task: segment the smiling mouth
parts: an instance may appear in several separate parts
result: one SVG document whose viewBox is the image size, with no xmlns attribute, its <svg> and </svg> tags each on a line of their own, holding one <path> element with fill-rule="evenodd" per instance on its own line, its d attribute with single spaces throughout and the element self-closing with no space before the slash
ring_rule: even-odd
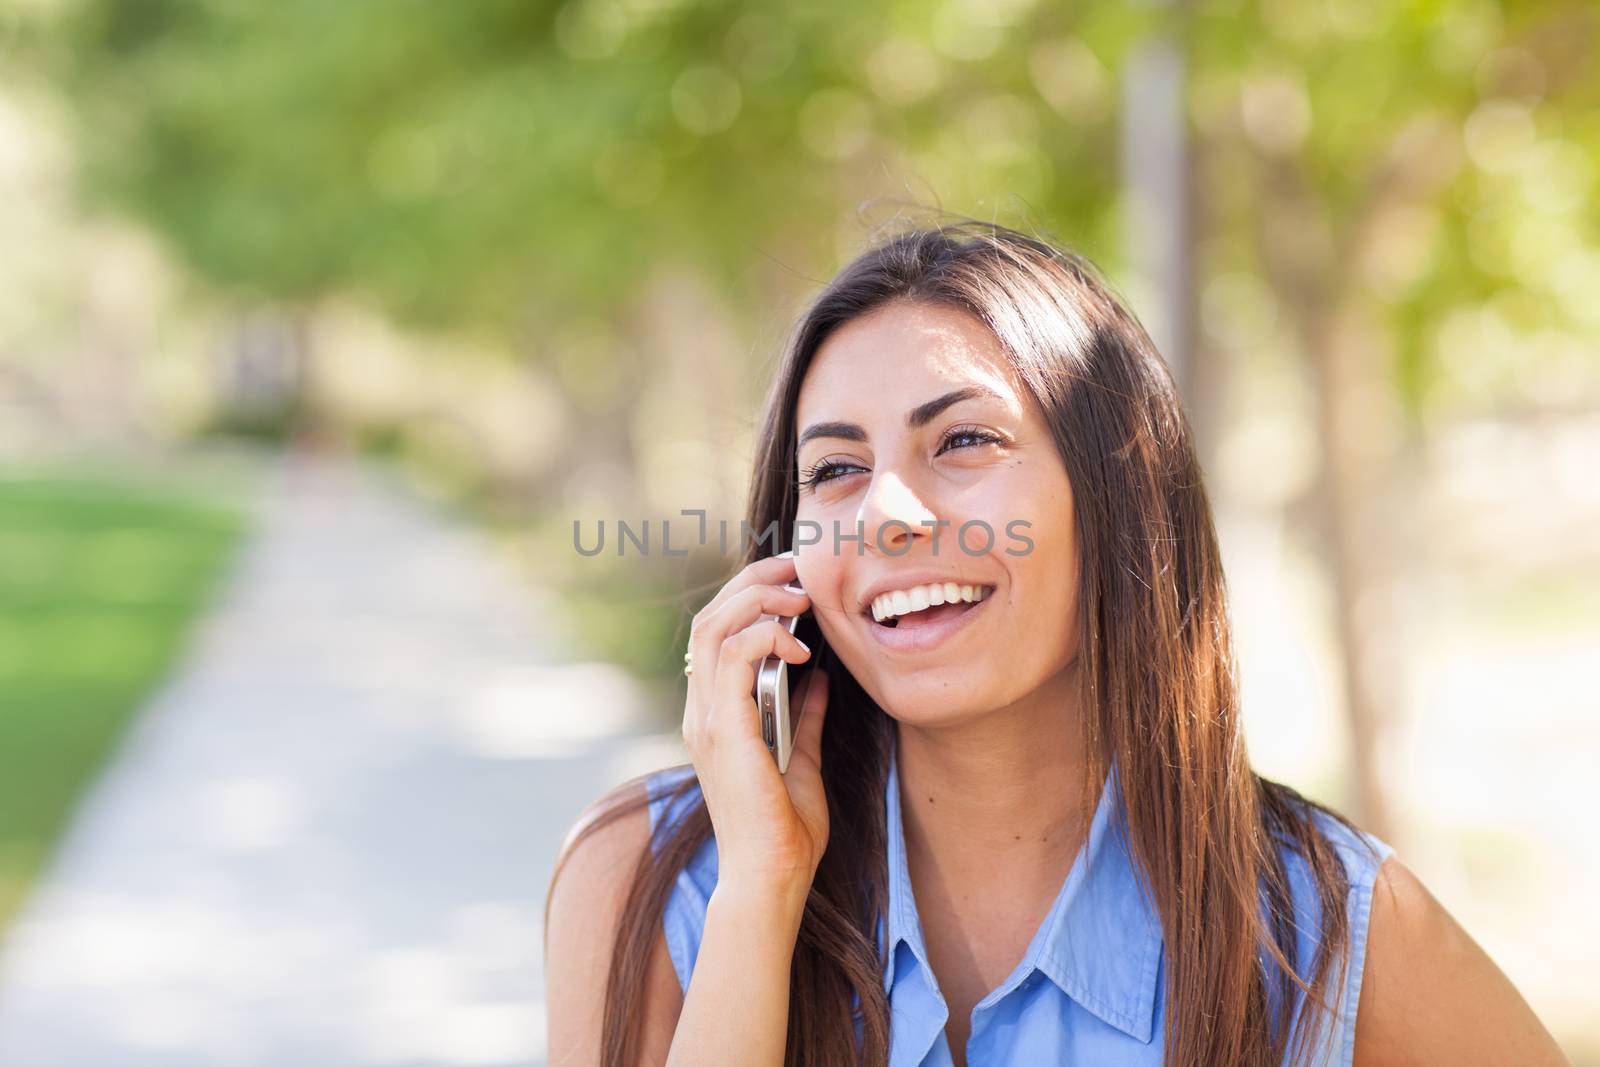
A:
<svg viewBox="0 0 1600 1067">
<path fill-rule="evenodd" d="M 981 584 L 935 583 L 910 590 L 884 594 L 873 601 L 867 610 L 877 625 L 890 629 L 929 626 L 965 613 L 994 592 L 994 587 Z"/>
</svg>

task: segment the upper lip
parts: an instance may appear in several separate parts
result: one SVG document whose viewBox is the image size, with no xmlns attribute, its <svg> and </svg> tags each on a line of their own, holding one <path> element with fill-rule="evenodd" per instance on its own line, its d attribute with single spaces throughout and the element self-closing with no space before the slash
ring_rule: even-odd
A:
<svg viewBox="0 0 1600 1067">
<path fill-rule="evenodd" d="M 887 576 L 872 583 L 861 593 L 858 602 L 858 612 L 870 613 L 872 602 L 883 593 L 899 590 L 906 590 L 918 586 L 935 583 L 993 587 L 995 583 L 973 577 L 929 572 L 914 572 L 901 575 Z"/>
</svg>

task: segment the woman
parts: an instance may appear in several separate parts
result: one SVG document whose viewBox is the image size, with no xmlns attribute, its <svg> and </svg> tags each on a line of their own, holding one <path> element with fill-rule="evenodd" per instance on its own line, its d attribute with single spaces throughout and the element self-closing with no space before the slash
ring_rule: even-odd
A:
<svg viewBox="0 0 1600 1067">
<path fill-rule="evenodd" d="M 752 539 L 742 567 L 693 619 L 683 734 L 692 764 L 631 782 L 592 807 L 567 840 L 546 907 L 550 1064 L 1300 1064 L 1552 1064 L 1566 1062 L 1515 989 L 1381 841 L 1248 766 L 1218 547 L 1191 435 L 1167 369 L 1143 330 L 1082 259 L 1005 228 L 969 223 L 903 233 L 860 256 L 826 287 L 800 322 L 768 404 L 753 480 L 749 529 L 776 531 L 782 545 Z M 782 775 L 761 738 L 751 695 L 755 663 L 769 654 L 802 665 L 814 654 L 768 616 L 813 612 L 826 642 L 807 678 L 795 755 Z"/>
</svg>

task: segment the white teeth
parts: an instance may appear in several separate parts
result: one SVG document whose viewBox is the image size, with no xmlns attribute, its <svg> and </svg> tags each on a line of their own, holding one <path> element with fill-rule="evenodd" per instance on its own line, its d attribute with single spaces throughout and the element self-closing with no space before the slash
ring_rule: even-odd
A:
<svg viewBox="0 0 1600 1067">
<path fill-rule="evenodd" d="M 968 602 L 975 603 L 982 600 L 993 591 L 993 587 L 945 582 L 936 583 L 883 593 L 873 599 L 870 605 L 874 620 L 881 623 L 893 618 L 948 603 Z"/>
</svg>

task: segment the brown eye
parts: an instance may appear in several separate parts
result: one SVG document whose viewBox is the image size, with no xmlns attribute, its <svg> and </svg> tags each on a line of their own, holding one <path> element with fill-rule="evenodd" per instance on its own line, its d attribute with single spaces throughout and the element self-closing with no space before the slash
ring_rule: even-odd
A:
<svg viewBox="0 0 1600 1067">
<path fill-rule="evenodd" d="M 840 472 L 847 471 L 853 468 L 859 470 L 864 469 L 855 464 L 834 459 L 825 459 L 809 467 L 798 483 L 800 489 L 805 490 L 813 489 L 818 485 L 842 476 Z"/>
<path fill-rule="evenodd" d="M 974 447 L 978 445 L 1002 443 L 1002 439 L 992 432 L 975 427 L 957 427 L 947 431 L 942 440 L 937 454 L 941 454 L 951 447 Z"/>
</svg>

